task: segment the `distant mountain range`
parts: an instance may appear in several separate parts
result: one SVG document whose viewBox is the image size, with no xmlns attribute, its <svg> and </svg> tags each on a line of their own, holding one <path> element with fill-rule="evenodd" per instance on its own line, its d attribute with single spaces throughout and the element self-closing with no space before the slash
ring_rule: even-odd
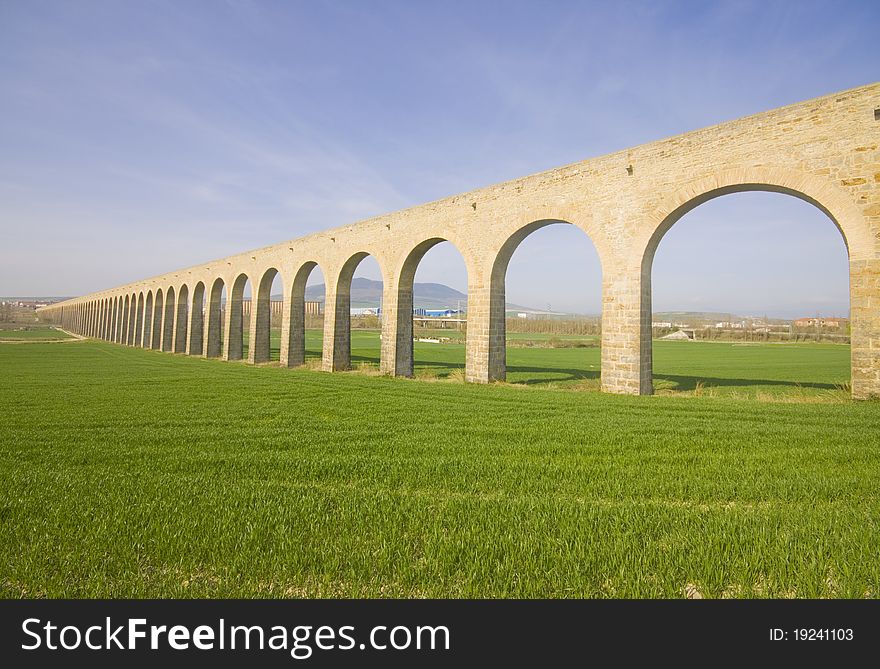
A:
<svg viewBox="0 0 880 669">
<path fill-rule="evenodd" d="M 417 308 L 432 309 L 458 308 L 467 309 L 467 295 L 446 285 L 438 283 L 421 283 L 415 282 L 413 286 L 413 306 Z M 356 308 L 378 307 L 381 303 L 383 283 L 379 281 L 357 277 L 352 280 L 351 291 L 351 307 Z M 325 290 L 324 283 L 306 287 L 305 300 L 323 302 Z M 540 311 L 532 308 L 508 303 L 506 309 L 533 312 Z M 273 296 L 273 299 L 280 299 L 280 296 Z"/>
<path fill-rule="evenodd" d="M 414 307 L 428 309 L 459 308 L 466 309 L 467 295 L 446 285 L 437 283 L 414 283 L 413 290 Z M 383 282 L 359 277 L 352 279 L 351 290 L 351 307 L 358 308 L 378 307 L 381 302 L 383 286 Z M 324 302 L 325 287 L 323 283 L 306 287 L 305 300 Z"/>
</svg>

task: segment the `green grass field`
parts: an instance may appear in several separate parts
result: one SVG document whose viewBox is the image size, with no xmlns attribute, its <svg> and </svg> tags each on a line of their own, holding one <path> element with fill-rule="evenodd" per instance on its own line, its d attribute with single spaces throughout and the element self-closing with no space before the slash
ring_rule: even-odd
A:
<svg viewBox="0 0 880 669">
<path fill-rule="evenodd" d="M 547 383 L 573 383 L 571 368 L 590 378 L 594 371 L 567 355 L 598 356 L 598 349 L 510 349 L 512 378 L 539 365 L 552 381 L 484 386 L 262 367 L 86 342 L 0 346 L 0 596 L 19 597 L 678 597 L 699 592 L 704 597 L 877 597 L 880 592 L 880 438 L 880 403 L 843 401 L 791 403 L 705 396 L 626 397 L 546 388 Z M 716 379 L 720 388 L 809 388 L 818 393 L 847 377 L 844 347 L 743 347 L 663 342 L 657 346 L 658 380 L 688 386 L 692 379 Z M 418 346 L 419 369 L 455 370 L 440 344 Z M 355 355 L 372 358 L 371 333 L 355 333 Z"/>
<path fill-rule="evenodd" d="M 827 401 L 847 399 L 850 373 L 850 350 L 848 345 L 801 343 L 796 344 L 654 341 L 655 390 L 659 393 L 681 393 L 793 401 Z M 509 346 L 507 356 L 508 384 L 538 386 L 550 389 L 598 390 L 601 352 L 595 337 L 539 335 L 531 334 L 511 334 L 510 339 L 532 341 L 557 339 L 584 344 L 583 348 L 549 348 Z M 464 338 L 441 344 L 415 342 L 414 347 L 415 373 L 418 378 L 446 379 L 465 368 Z M 380 333 L 370 330 L 352 330 L 352 366 L 379 369 Z M 307 358 L 316 361 L 321 357 L 321 331 L 307 331 Z M 279 333 L 274 332 L 272 339 L 272 359 L 277 361 L 279 356 Z M 431 331 L 427 336 L 439 335 L 455 337 L 454 331 Z"/>
<path fill-rule="evenodd" d="M 51 327 L 33 326 L 28 326 L 28 329 L 8 328 L 0 328 L 0 342 L 10 341 L 59 341 L 73 338 L 66 333 Z"/>
</svg>

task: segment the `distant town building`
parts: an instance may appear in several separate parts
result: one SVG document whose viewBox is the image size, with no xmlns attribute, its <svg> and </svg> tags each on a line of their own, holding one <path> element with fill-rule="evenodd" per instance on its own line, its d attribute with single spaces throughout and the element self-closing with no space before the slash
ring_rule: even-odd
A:
<svg viewBox="0 0 880 669">
<path fill-rule="evenodd" d="M 820 327 L 839 328 L 843 326 L 847 323 L 848 319 L 832 317 L 828 318 L 820 317 L 805 317 L 794 320 L 792 324 L 796 327 Z"/>
<path fill-rule="evenodd" d="M 454 309 L 426 309 L 424 315 L 427 317 L 433 317 L 438 318 L 449 317 L 464 313 L 460 310 Z"/>
</svg>

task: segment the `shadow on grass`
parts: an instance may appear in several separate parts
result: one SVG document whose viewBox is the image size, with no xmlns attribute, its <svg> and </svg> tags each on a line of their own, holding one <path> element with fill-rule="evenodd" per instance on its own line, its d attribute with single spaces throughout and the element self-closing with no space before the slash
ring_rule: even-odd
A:
<svg viewBox="0 0 880 669">
<path fill-rule="evenodd" d="M 821 390 L 833 390 L 839 386 L 832 383 L 762 379 L 730 378 L 666 374 L 654 374 L 654 380 L 662 390 L 683 391 L 692 391 L 700 387 L 747 387 L 762 386 L 812 389 Z M 507 382 L 515 385 L 538 386 L 568 382 L 595 381 L 600 380 L 600 372 L 594 369 L 524 366 L 507 366 L 508 374 L 523 378 L 515 378 Z M 417 377 L 420 370 L 428 370 L 429 375 L 442 378 L 466 367 L 464 362 L 427 361 L 418 359 L 414 361 Z M 361 355 L 352 355 L 351 360 L 353 364 L 357 363 L 378 366 L 380 362 L 379 356 Z M 320 351 L 307 351 L 307 358 L 321 358 Z"/>
<path fill-rule="evenodd" d="M 536 377 L 511 380 L 508 382 L 516 385 L 544 385 L 568 381 L 600 380 L 600 372 L 597 370 L 585 370 L 568 368 L 508 366 L 506 371 L 510 374 L 523 375 L 531 375 L 552 374 L 553 378 L 546 378 Z"/>
<path fill-rule="evenodd" d="M 654 382 L 668 382 L 674 385 L 663 385 L 664 389 L 680 391 L 688 391 L 695 390 L 700 383 L 703 387 L 739 387 L 760 386 L 795 387 L 823 390 L 833 390 L 838 387 L 837 384 L 829 383 L 809 382 L 778 380 L 705 377 L 671 375 L 666 374 L 654 375 Z"/>
</svg>

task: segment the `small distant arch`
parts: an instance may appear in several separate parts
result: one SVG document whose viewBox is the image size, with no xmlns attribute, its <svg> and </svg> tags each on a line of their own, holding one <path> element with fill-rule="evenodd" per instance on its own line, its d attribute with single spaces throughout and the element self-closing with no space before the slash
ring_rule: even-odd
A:
<svg viewBox="0 0 880 669">
<path fill-rule="evenodd" d="M 288 292 L 288 319 L 287 346 L 282 346 L 281 357 L 282 366 L 294 367 L 305 364 L 306 358 L 306 332 L 308 321 L 322 317 L 322 309 L 320 301 L 307 304 L 306 296 L 308 281 L 316 268 L 324 280 L 324 290 L 326 299 L 326 274 L 317 261 L 310 260 L 302 263 L 295 273 Z"/>
<path fill-rule="evenodd" d="M 176 309 L 174 323 L 174 332 L 173 351 L 176 353 L 184 353 L 186 350 L 186 344 L 188 327 L 189 307 L 189 290 L 187 284 L 182 284 L 178 289 L 176 300 Z"/>
<path fill-rule="evenodd" d="M 121 343 L 125 345 L 128 345 L 132 327 L 132 321 L 131 317 L 132 311 L 132 301 L 130 295 L 126 294 L 124 297 L 123 316 L 123 325 Z"/>
<path fill-rule="evenodd" d="M 153 313 L 152 336 L 152 344 L 151 348 L 155 350 L 161 350 L 162 346 L 164 299 L 162 288 L 158 288 L 155 293 Z"/>
<path fill-rule="evenodd" d="M 165 296 L 161 345 L 161 350 L 170 353 L 173 349 L 175 306 L 175 291 L 173 286 L 168 286 L 165 292 Z"/>
<path fill-rule="evenodd" d="M 261 363 L 271 361 L 272 304 L 271 299 L 272 288 L 276 278 L 281 278 L 279 270 L 274 267 L 269 267 L 262 274 L 251 300 L 251 314 L 249 350 L 249 362 L 254 363 Z M 282 279 L 282 296 L 284 291 Z"/>
<path fill-rule="evenodd" d="M 119 318 L 120 310 L 118 297 L 114 296 L 112 300 L 111 330 L 111 341 L 115 343 L 119 340 L 120 319 Z"/>
<path fill-rule="evenodd" d="M 203 355 L 204 343 L 205 296 L 205 285 L 203 281 L 198 281 L 194 286 L 189 318 L 190 322 L 188 336 L 187 353 L 191 355 L 199 356 Z"/>
<path fill-rule="evenodd" d="M 220 357 L 223 351 L 224 319 L 224 305 L 226 294 L 224 278 L 217 277 L 212 284 L 207 307 L 207 332 L 205 348 L 205 356 L 211 358 Z"/>
<path fill-rule="evenodd" d="M 128 323 L 126 341 L 127 345 L 131 346 L 135 346 L 135 336 L 137 312 L 137 293 L 133 293 L 129 296 L 128 319 Z"/>
<path fill-rule="evenodd" d="M 227 298 L 226 310 L 227 314 L 225 352 L 224 359 L 229 360 L 243 360 L 244 347 L 243 301 L 246 288 L 251 281 L 246 273 L 241 273 L 234 279 L 231 291 Z"/>
<path fill-rule="evenodd" d="M 153 309 L 154 303 L 152 290 L 148 290 L 145 296 L 143 320 L 144 320 L 142 342 L 142 346 L 148 349 L 153 348 L 152 344 L 153 318 Z"/>
<path fill-rule="evenodd" d="M 144 327 L 144 305 L 145 297 L 143 292 L 139 292 L 136 307 L 136 316 L 134 338 L 135 336 L 134 345 L 137 347 L 143 347 Z"/>
</svg>

